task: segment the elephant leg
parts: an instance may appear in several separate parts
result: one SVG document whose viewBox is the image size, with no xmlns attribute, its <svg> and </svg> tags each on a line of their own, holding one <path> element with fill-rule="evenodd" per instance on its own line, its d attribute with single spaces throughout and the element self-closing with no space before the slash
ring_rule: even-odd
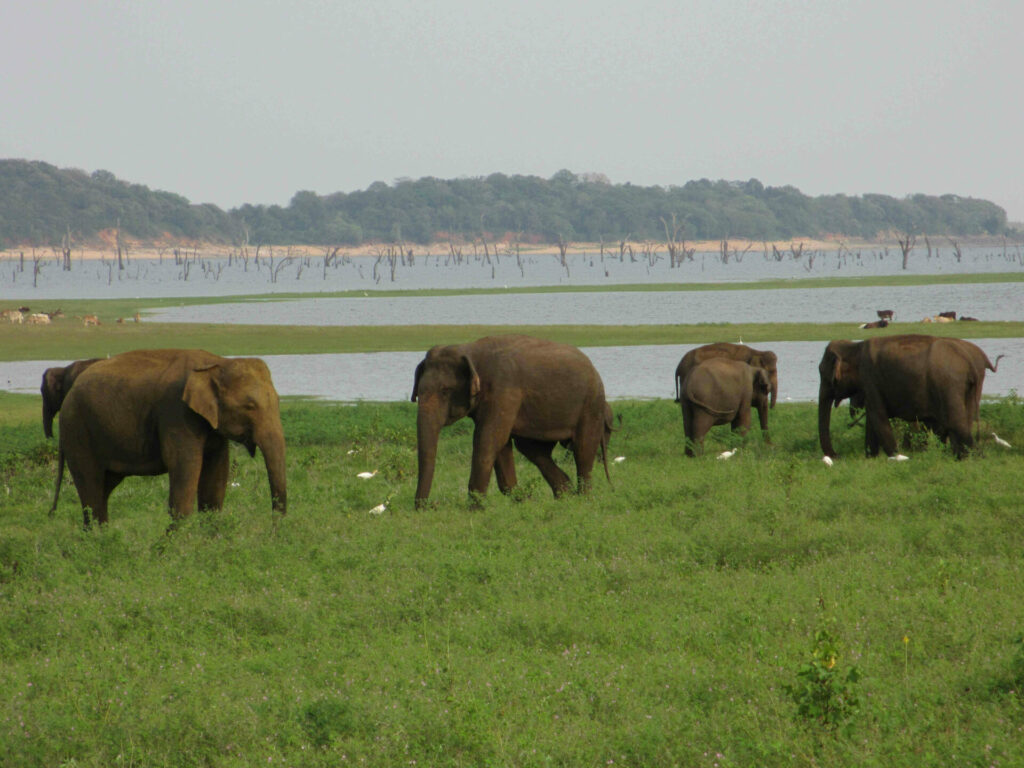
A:
<svg viewBox="0 0 1024 768">
<path fill-rule="evenodd" d="M 514 489 L 517 484 L 517 479 L 515 469 L 512 441 L 511 440 L 499 451 L 495 461 L 494 470 L 499 489 L 504 494 L 508 494 Z"/>
<path fill-rule="evenodd" d="M 184 450 L 179 451 L 174 461 L 167 462 L 169 479 L 169 511 L 174 521 L 190 516 L 195 509 L 197 492 L 203 465 L 203 459 L 201 450 L 192 451 Z"/>
<path fill-rule="evenodd" d="M 768 406 L 765 404 L 757 406 L 759 422 L 765 444 L 770 445 L 772 444 L 768 430 Z"/>
<path fill-rule="evenodd" d="M 865 422 L 865 452 L 866 456 L 871 457 L 877 456 L 879 451 L 879 443 L 878 438 L 870 422 Z"/>
<path fill-rule="evenodd" d="M 492 419 L 476 423 L 473 438 L 473 450 L 469 488 L 469 493 L 486 494 L 491 475 L 494 470 L 499 453 L 506 447 L 510 440 L 511 423 L 506 425 Z"/>
<path fill-rule="evenodd" d="M 105 488 L 105 471 L 93 462 L 89 462 L 85 467 L 77 459 L 74 463 L 69 461 L 68 465 L 74 485 L 78 494 L 83 512 L 83 524 L 85 528 L 90 528 L 93 518 L 102 523 L 107 521 L 107 500 L 108 494 Z"/>
<path fill-rule="evenodd" d="M 572 448 L 577 471 L 577 478 L 578 492 L 585 493 L 589 491 L 591 484 L 591 475 L 603 435 L 604 424 L 602 420 L 592 422 L 585 425 L 585 431 L 572 441 Z"/>
<path fill-rule="evenodd" d="M 698 408 L 693 408 L 692 433 L 692 440 L 695 449 L 698 454 L 703 454 L 704 443 L 704 439 L 711 427 L 715 425 L 715 419 L 711 415 L 706 413 Z"/>
<path fill-rule="evenodd" d="M 553 494 L 557 497 L 568 490 L 571 486 L 569 476 L 557 466 L 551 455 L 555 445 L 553 442 L 533 440 L 528 438 L 514 437 L 515 447 L 539 469 L 542 475 L 552 489 Z"/>
<path fill-rule="evenodd" d="M 227 440 L 219 435 L 212 435 L 208 440 L 199 477 L 197 491 L 198 506 L 200 510 L 218 510 L 222 508 L 229 474 L 229 445 Z"/>
<path fill-rule="evenodd" d="M 866 431 L 866 443 L 870 453 L 874 444 L 874 452 L 869 455 L 877 455 L 879 445 L 888 457 L 897 455 L 897 447 L 895 437 L 887 415 L 876 408 L 869 407 L 867 417 L 866 428 L 871 431 Z"/>
<path fill-rule="evenodd" d="M 749 408 L 741 408 L 734 419 L 731 424 L 732 431 L 737 432 L 742 436 L 745 437 L 749 430 L 751 425 L 751 417 Z"/>
<path fill-rule="evenodd" d="M 683 412 L 685 443 L 685 448 L 684 452 L 687 457 L 695 457 L 694 447 L 696 444 L 694 437 L 694 409 L 692 404 L 684 400 L 682 403 Z"/>
</svg>

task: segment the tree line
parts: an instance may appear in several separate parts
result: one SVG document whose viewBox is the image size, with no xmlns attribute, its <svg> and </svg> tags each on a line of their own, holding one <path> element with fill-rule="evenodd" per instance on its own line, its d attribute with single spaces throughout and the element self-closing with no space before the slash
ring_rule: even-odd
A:
<svg viewBox="0 0 1024 768">
<path fill-rule="evenodd" d="M 612 184 L 601 174 L 576 174 L 563 169 L 549 178 L 495 173 L 485 177 L 400 179 L 391 184 L 376 181 L 364 190 L 320 195 L 310 191 L 298 191 L 286 206 L 248 204 L 226 211 L 212 204 L 193 205 L 184 197 L 119 180 L 110 172 L 59 168 L 39 161 L 0 160 L 0 247 L 22 244 L 55 246 L 70 234 L 75 240 L 89 240 L 108 230 L 143 241 L 174 239 L 235 243 L 356 245 L 365 242 L 423 243 L 483 238 L 535 242 L 650 240 L 680 241 L 737 238 L 765 240 L 832 235 L 868 239 L 891 233 L 969 236 L 1006 234 L 1007 213 L 993 202 L 950 194 L 938 196 L 918 194 L 900 198 L 879 194 L 806 196 L 793 186 L 769 187 L 754 179 L 743 182 L 701 179 L 670 187 Z"/>
</svg>

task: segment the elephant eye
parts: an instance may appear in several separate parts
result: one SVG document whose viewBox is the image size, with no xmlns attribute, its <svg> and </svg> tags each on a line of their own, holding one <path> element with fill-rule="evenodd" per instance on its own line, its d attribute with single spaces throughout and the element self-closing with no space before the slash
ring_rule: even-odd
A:
<svg viewBox="0 0 1024 768">
<path fill-rule="evenodd" d="M 246 401 L 243 407 L 249 411 L 254 411 L 258 409 L 258 405 L 255 400 L 250 399 Z"/>
</svg>

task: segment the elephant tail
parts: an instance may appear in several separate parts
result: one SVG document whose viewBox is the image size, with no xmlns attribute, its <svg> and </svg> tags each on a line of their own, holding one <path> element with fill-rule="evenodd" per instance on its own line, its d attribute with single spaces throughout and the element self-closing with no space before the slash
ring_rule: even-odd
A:
<svg viewBox="0 0 1024 768">
<path fill-rule="evenodd" d="M 690 401 L 707 413 L 718 418 L 732 418 L 735 414 L 735 410 L 721 410 L 713 408 L 698 400 L 691 396 Z"/>
<path fill-rule="evenodd" d="M 61 488 L 64 471 L 65 458 L 62 448 L 58 450 L 58 463 L 56 481 L 53 500 L 48 514 L 49 518 L 54 516 L 58 505 L 58 501 Z"/>
<path fill-rule="evenodd" d="M 1006 354 L 999 354 L 996 358 L 994 364 L 989 361 L 986 356 L 986 367 L 993 372 L 997 372 L 999 362 Z"/>
<path fill-rule="evenodd" d="M 610 486 L 614 489 L 614 485 L 611 479 L 608 466 L 607 452 L 608 452 L 609 439 L 608 432 L 605 432 L 602 437 L 600 448 L 601 448 L 601 458 L 606 478 Z"/>
</svg>

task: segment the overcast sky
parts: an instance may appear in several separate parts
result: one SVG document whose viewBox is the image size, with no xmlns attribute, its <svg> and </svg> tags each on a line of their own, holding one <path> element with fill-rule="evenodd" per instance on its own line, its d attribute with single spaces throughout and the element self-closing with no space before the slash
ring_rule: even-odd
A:
<svg viewBox="0 0 1024 768">
<path fill-rule="evenodd" d="M 247 202 L 286 204 L 296 191 L 347 192 L 399 178 L 479 176 L 496 172 L 549 177 L 559 170 L 604 173 L 614 183 L 677 185 L 701 177 L 795 185 L 805 193 L 957 194 L 988 199 L 1006 208 L 1011 220 L 1024 220 L 1024 50 L 1021 0 L 564 0 L 295 0 L 176 0 L 169 2 L 98 0 L 6 2 L 0 25 L 0 157 L 41 160 L 63 167 L 108 170 L 123 179 L 228 208 Z"/>
</svg>

